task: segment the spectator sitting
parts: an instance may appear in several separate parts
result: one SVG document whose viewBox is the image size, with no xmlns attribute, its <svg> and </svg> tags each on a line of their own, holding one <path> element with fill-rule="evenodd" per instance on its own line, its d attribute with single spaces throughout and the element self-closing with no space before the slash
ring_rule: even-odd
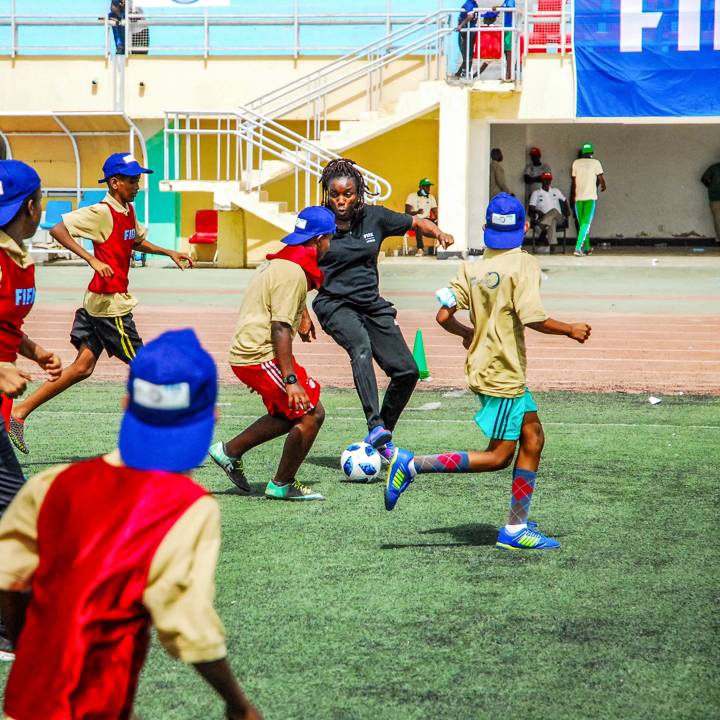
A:
<svg viewBox="0 0 720 720">
<path fill-rule="evenodd" d="M 540 242 L 547 242 L 552 253 L 557 245 L 556 227 L 559 222 L 570 215 L 569 206 L 565 197 L 560 190 L 551 186 L 552 176 L 551 172 L 546 172 L 541 175 L 541 187 L 532 193 L 529 204 L 529 215 L 532 221 L 537 223 L 541 229 Z"/>
<path fill-rule="evenodd" d="M 551 167 L 542 161 L 541 156 L 541 150 L 537 147 L 532 147 L 529 152 L 530 161 L 526 166 L 524 172 L 524 179 L 526 186 L 528 197 L 541 188 L 541 176 L 546 173 L 552 173 Z"/>
<path fill-rule="evenodd" d="M 491 159 L 490 167 L 489 190 L 490 200 L 502 191 L 512 195 L 508 187 L 506 182 L 504 170 L 501 164 L 503 160 L 503 156 L 502 151 L 498 148 L 493 148 L 490 155 Z"/>
<path fill-rule="evenodd" d="M 412 216 L 416 216 L 420 219 L 428 219 L 437 224 L 437 202 L 435 197 L 429 192 L 433 184 L 428 178 L 422 178 L 418 184 L 418 190 L 408 195 L 405 204 L 405 213 Z M 414 228 L 417 248 L 416 256 L 420 257 L 425 254 L 424 247 L 424 236 L 420 227 Z M 427 255 L 434 255 L 434 242 L 433 246 L 427 249 Z"/>
</svg>

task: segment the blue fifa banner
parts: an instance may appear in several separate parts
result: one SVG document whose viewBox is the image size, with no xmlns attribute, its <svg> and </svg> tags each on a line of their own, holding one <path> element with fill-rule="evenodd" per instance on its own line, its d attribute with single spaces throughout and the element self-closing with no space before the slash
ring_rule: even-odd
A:
<svg viewBox="0 0 720 720">
<path fill-rule="evenodd" d="M 720 116 L 720 0 L 575 0 L 575 44 L 577 83 L 577 117 L 605 117 Z"/>
</svg>

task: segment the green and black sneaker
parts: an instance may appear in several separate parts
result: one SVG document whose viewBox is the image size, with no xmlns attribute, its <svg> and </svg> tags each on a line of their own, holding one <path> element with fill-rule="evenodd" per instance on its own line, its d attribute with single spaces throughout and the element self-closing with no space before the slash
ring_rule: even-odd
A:
<svg viewBox="0 0 720 720">
<path fill-rule="evenodd" d="M 219 466 L 223 469 L 230 480 L 240 491 L 247 494 L 251 492 L 251 488 L 245 475 L 242 460 L 239 458 L 232 458 L 227 455 L 224 450 L 224 444 L 221 442 L 217 442 L 209 448 L 209 455 L 214 461 Z"/>
<path fill-rule="evenodd" d="M 266 498 L 290 501 L 300 501 L 325 500 L 324 496 L 316 492 L 296 479 L 293 482 L 282 485 L 278 485 L 271 481 L 267 485 L 265 491 Z"/>
</svg>

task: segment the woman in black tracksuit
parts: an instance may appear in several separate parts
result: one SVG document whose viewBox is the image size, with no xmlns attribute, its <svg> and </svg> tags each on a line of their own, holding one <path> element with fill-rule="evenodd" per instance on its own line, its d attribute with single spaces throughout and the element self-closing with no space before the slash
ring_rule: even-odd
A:
<svg viewBox="0 0 720 720">
<path fill-rule="evenodd" d="M 454 242 L 452 236 L 444 233 L 431 221 L 392 211 L 380 206 L 365 205 L 367 190 L 363 176 L 351 160 L 337 159 L 327 164 L 320 181 L 323 191 L 323 204 L 335 214 L 337 231 L 331 242 L 329 250 L 319 264 L 326 277 L 312 305 L 321 326 L 350 356 L 354 383 L 365 413 L 369 432 L 365 441 L 380 449 L 387 460 L 393 456 L 392 432 L 418 381 L 418 368 L 396 322 L 396 310 L 392 304 L 380 296 L 377 260 L 383 240 L 390 236 L 401 236 L 411 228 L 420 228 L 424 234 L 435 238 L 445 248 Z M 391 380 L 380 408 L 378 397 L 378 388 L 373 366 L 373 358 Z"/>
</svg>

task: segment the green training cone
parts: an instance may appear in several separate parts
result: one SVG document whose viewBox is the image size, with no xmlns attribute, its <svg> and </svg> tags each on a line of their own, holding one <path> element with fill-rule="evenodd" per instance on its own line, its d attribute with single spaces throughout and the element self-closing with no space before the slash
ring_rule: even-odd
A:
<svg viewBox="0 0 720 720">
<path fill-rule="evenodd" d="M 422 332 L 419 328 L 416 332 L 413 349 L 413 356 L 419 370 L 419 376 L 421 380 L 426 380 L 430 378 L 430 373 L 428 368 L 423 339 Z"/>
</svg>

